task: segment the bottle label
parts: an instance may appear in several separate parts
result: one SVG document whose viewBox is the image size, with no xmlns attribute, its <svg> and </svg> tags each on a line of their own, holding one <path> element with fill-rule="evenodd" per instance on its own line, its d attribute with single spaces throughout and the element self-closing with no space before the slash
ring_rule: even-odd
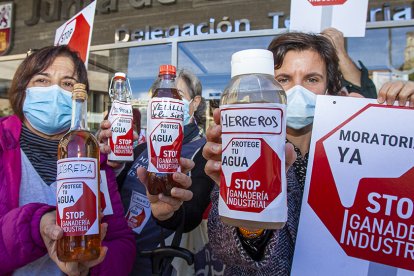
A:
<svg viewBox="0 0 414 276">
<path fill-rule="evenodd" d="M 219 214 L 228 218 L 265 222 L 286 222 L 287 216 L 285 159 L 286 120 L 285 115 L 285 104 L 237 104 L 221 106 L 222 142 L 222 170 L 220 180 Z"/>
<path fill-rule="evenodd" d="M 149 158 L 148 171 L 158 173 L 173 173 L 181 170 L 179 162 L 180 158 L 183 136 L 183 107 L 184 105 L 182 101 L 170 98 L 152 98 L 149 103 L 147 116 L 148 149 Z"/>
<path fill-rule="evenodd" d="M 111 124 L 112 138 L 109 139 L 109 144 L 111 148 L 111 152 L 108 156 L 108 159 L 114 161 L 133 161 L 133 123 L 132 106 L 130 103 L 122 102 L 114 100 L 108 118 Z"/>
<path fill-rule="evenodd" d="M 99 233 L 99 207 L 98 203 L 99 195 L 98 175 L 99 171 L 97 158 L 65 158 L 57 161 L 57 224 L 64 230 L 64 236 L 72 236 L 93 235 Z"/>
</svg>

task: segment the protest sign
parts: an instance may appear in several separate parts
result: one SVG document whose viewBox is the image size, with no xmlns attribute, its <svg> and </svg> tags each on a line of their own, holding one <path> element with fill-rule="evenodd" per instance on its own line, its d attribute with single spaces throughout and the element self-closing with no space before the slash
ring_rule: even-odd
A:
<svg viewBox="0 0 414 276">
<path fill-rule="evenodd" d="M 74 51 L 78 52 L 81 58 L 85 63 L 86 68 L 89 55 L 89 50 L 92 34 L 94 18 L 95 13 L 96 1 L 94 1 L 70 19 L 57 29 L 55 36 L 55 40 L 54 45 L 67 45 Z"/>
<path fill-rule="evenodd" d="M 399 275 L 414 275 L 414 125 L 411 120 L 414 116 L 414 109 L 406 107 L 379 105 L 375 100 L 328 96 L 318 96 L 314 121 L 307 173 L 292 271 L 292 275 Z"/>
</svg>

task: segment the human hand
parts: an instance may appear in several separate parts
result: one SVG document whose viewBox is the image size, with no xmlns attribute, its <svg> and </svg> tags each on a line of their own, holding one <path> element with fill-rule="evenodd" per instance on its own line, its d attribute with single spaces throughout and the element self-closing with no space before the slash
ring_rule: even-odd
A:
<svg viewBox="0 0 414 276">
<path fill-rule="evenodd" d="M 105 154 L 109 154 L 111 151 L 111 149 L 108 143 L 110 137 L 111 139 L 112 137 L 111 124 L 109 120 L 103 120 L 100 125 L 100 130 L 98 135 L 98 139 L 100 147 L 100 152 Z M 120 169 L 124 164 L 123 162 L 119 162 L 109 161 L 108 159 L 107 164 L 115 170 Z M 134 140 L 138 139 L 138 136 L 135 132 L 133 138 Z"/>
<path fill-rule="evenodd" d="M 98 136 L 98 140 L 100 144 L 100 151 L 105 154 L 109 154 L 111 151 L 111 149 L 108 143 L 108 139 L 112 137 L 111 124 L 109 120 L 103 120 L 100 125 L 100 130 Z"/>
<path fill-rule="evenodd" d="M 216 125 L 211 126 L 206 133 L 207 138 L 207 142 L 203 149 L 203 155 L 207 162 L 205 167 L 205 171 L 208 176 L 218 185 L 220 185 L 221 161 L 222 146 L 221 143 L 221 136 L 220 113 L 220 109 L 215 109 L 213 115 L 214 121 Z M 285 164 L 286 172 L 290 166 L 294 163 L 297 157 L 292 144 L 287 143 L 285 147 Z"/>
<path fill-rule="evenodd" d="M 184 158 L 180 158 L 180 163 L 182 172 L 175 172 L 173 175 L 173 180 L 180 184 L 183 188 L 175 187 L 171 189 L 171 196 L 167 196 L 161 193 L 157 195 L 152 195 L 147 191 L 147 196 L 150 202 L 152 213 L 154 217 L 161 221 L 167 220 L 173 216 L 175 211 L 177 211 L 183 203 L 184 201 L 188 201 L 192 199 L 193 195 L 192 191 L 188 190 L 192 183 L 191 178 L 186 174 L 194 167 L 194 163 L 192 160 Z M 148 177 L 147 170 L 143 167 L 137 168 L 137 175 L 140 181 L 147 187 L 148 183 Z"/>
<path fill-rule="evenodd" d="M 332 43 L 334 47 L 337 51 L 338 55 L 343 55 L 347 56 L 347 53 L 345 47 L 345 42 L 344 37 L 342 32 L 336 29 L 331 27 L 332 28 L 328 28 L 322 31 L 321 34 L 329 39 Z"/>
<path fill-rule="evenodd" d="M 96 260 L 84 262 L 64 262 L 60 261 L 57 257 L 57 241 L 63 237 L 63 230 L 56 223 L 56 212 L 54 211 L 43 215 L 40 222 L 40 233 L 46 247 L 48 251 L 49 256 L 57 265 L 62 272 L 70 276 L 88 275 L 90 268 L 97 265 L 103 261 L 106 255 L 108 248 L 106 247 L 101 247 L 100 256 Z M 107 223 L 101 223 L 101 240 L 103 240 L 106 234 L 107 230 Z"/>
<path fill-rule="evenodd" d="M 403 81 L 399 80 L 397 81 L 391 81 L 384 84 L 379 91 L 377 100 L 380 104 L 385 102 L 389 105 L 393 105 L 396 100 L 397 100 L 400 106 L 405 106 L 408 101 L 410 107 L 414 107 L 414 81 Z"/>
<path fill-rule="evenodd" d="M 213 118 L 215 124 L 209 127 L 206 133 L 206 137 L 207 141 L 204 147 L 202 152 L 203 156 L 207 161 L 205 167 L 205 171 L 208 176 L 218 185 L 220 184 L 221 160 L 222 147 L 221 140 L 221 134 L 222 130 L 220 120 L 220 109 L 216 108 L 213 112 Z"/>
</svg>

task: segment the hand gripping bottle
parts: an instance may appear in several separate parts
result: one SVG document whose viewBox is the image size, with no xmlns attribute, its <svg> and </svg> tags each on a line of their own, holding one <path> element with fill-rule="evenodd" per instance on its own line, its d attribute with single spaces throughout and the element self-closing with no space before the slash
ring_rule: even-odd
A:
<svg viewBox="0 0 414 276">
<path fill-rule="evenodd" d="M 161 193 L 167 195 L 171 195 L 171 189 L 174 187 L 181 187 L 180 184 L 175 182 L 172 177 L 173 173 L 181 170 L 179 162 L 180 158 L 183 138 L 183 102 L 178 92 L 175 84 L 176 68 L 171 65 L 160 65 L 159 77 L 154 84 L 152 91 L 152 97 L 148 104 L 147 115 L 147 133 L 148 137 L 147 141 L 148 155 L 148 189 L 149 193 L 155 195 Z"/>
<path fill-rule="evenodd" d="M 111 152 L 108 156 L 108 160 L 113 161 L 133 161 L 133 117 L 131 101 L 132 96 L 129 81 L 124 73 L 119 72 L 112 78 L 109 90 L 109 94 L 112 100 L 112 104 L 108 119 L 111 124 L 112 137 L 109 140 L 109 144 L 111 148 Z"/>
<path fill-rule="evenodd" d="M 72 94 L 72 116 L 71 127 L 69 131 L 61 140 L 58 147 L 57 176 L 57 224 L 64 230 L 63 238 L 57 241 L 57 256 L 60 261 L 67 262 L 80 262 L 93 260 L 99 258 L 101 245 L 99 212 L 100 208 L 100 156 L 99 145 L 93 134 L 91 134 L 87 126 L 87 99 L 86 86 L 83 84 L 75 84 Z"/>
<path fill-rule="evenodd" d="M 287 219 L 287 193 L 285 167 L 286 110 L 286 94 L 274 78 L 274 66 L 273 55 L 269 50 L 255 49 L 236 52 L 232 55 L 231 68 L 231 81 L 222 94 L 220 103 L 222 134 L 222 170 L 220 180 L 219 215 L 224 223 L 236 226 L 241 226 L 253 228 L 278 229 L 283 227 Z"/>
</svg>

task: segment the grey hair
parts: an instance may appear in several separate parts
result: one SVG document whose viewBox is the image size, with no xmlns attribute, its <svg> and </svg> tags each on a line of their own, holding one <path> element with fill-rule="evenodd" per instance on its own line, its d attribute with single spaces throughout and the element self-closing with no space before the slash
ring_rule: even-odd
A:
<svg viewBox="0 0 414 276">
<path fill-rule="evenodd" d="M 196 76 L 191 72 L 185 69 L 181 69 L 178 73 L 177 75 L 177 79 L 182 79 L 189 89 L 189 91 L 191 99 L 193 99 L 197 96 L 200 96 L 201 98 L 200 104 L 198 105 L 197 109 L 194 113 L 194 117 L 196 121 L 198 126 L 204 129 L 205 128 L 206 120 L 206 102 L 204 98 L 202 96 L 202 86 L 200 81 L 197 76 Z"/>
</svg>

